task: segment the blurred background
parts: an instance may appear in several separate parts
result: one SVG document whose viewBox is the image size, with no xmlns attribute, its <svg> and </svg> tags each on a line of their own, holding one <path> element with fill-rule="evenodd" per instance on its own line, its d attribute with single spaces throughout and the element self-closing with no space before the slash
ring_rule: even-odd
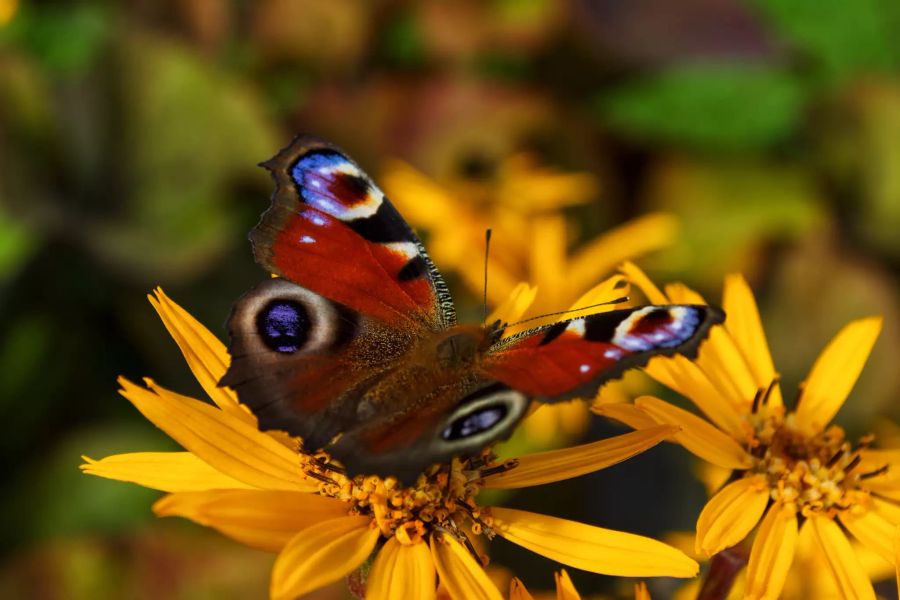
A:
<svg viewBox="0 0 900 600">
<path fill-rule="evenodd" d="M 247 549 L 188 522 L 154 519 L 149 508 L 157 493 L 79 474 L 80 456 L 172 448 L 172 443 L 116 393 L 116 376 L 153 376 L 160 384 L 202 398 L 202 392 L 144 296 L 158 284 L 220 337 L 233 300 L 266 275 L 252 261 L 246 235 L 268 204 L 270 177 L 257 166 L 300 132 L 316 133 L 341 145 L 376 178 L 418 230 L 447 277 L 462 314 L 479 319 L 481 261 L 467 258 L 466 247 L 480 256 L 484 227 L 495 227 L 491 297 L 495 305 L 520 280 L 536 285 L 540 310 L 563 310 L 625 258 L 634 258 L 659 282 L 681 279 L 717 302 L 725 273 L 743 271 L 755 289 L 787 398 L 831 336 L 849 319 L 883 313 L 885 330 L 839 421 L 854 435 L 885 427 L 880 419 L 900 417 L 900 319 L 900 3 L 890 0 L 461 0 L 345 0 L 0 2 L 0 445 L 4 462 L 0 508 L 0 596 L 39 598 L 263 598 L 273 557 Z M 650 535 L 691 528 L 705 496 L 686 453 L 668 445 L 604 472 L 504 499 L 511 505 Z M 622 430 L 577 412 L 532 430 L 542 445 L 602 437 Z M 531 590 L 552 587 L 553 564 L 499 540 L 492 545 L 493 561 L 521 575 Z M 583 593 L 627 592 L 631 583 L 569 571 Z M 655 582 L 658 598 L 672 590 Z"/>
</svg>

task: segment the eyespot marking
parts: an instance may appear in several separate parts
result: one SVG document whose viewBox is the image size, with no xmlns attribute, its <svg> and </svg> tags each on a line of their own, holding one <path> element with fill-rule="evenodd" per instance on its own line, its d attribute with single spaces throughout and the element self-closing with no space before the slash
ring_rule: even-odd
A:
<svg viewBox="0 0 900 600">
<path fill-rule="evenodd" d="M 618 325 L 612 341 L 617 345 L 631 351 L 645 351 L 657 348 L 670 348 L 682 344 L 695 334 L 701 321 L 701 314 L 697 308 L 688 306 L 668 307 L 650 306 L 636 311 Z"/>
<path fill-rule="evenodd" d="M 309 338 L 311 322 L 307 311 L 303 305 L 297 302 L 289 300 L 277 299 L 270 302 L 258 313 L 256 321 L 257 329 L 262 340 L 268 348 L 276 352 L 287 354 L 295 353 L 306 344 Z"/>
<path fill-rule="evenodd" d="M 462 415 L 449 424 L 442 432 L 441 436 L 445 440 L 449 441 L 467 438 L 489 430 L 502 421 L 508 412 L 506 404 L 499 403 L 481 407 L 473 412 Z"/>
</svg>

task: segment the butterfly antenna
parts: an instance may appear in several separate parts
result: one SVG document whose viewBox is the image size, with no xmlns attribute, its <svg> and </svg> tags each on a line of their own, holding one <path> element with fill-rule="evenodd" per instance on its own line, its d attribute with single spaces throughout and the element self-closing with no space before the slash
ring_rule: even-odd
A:
<svg viewBox="0 0 900 600">
<path fill-rule="evenodd" d="M 483 326 L 486 325 L 486 320 L 488 315 L 487 300 L 488 267 L 488 263 L 490 244 L 492 231 L 489 227 L 485 233 L 485 247 L 484 270 L 483 306 Z"/>
<path fill-rule="evenodd" d="M 595 304 L 568 310 L 544 314 L 532 317 L 507 325 L 508 328 L 532 321 L 549 317 L 562 315 L 601 306 L 619 304 L 629 300 L 629 296 L 623 296 L 611 300 Z"/>
</svg>

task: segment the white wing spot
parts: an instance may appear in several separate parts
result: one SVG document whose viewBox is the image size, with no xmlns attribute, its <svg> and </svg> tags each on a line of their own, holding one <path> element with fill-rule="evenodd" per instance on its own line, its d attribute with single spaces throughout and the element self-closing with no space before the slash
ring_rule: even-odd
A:
<svg viewBox="0 0 900 600">
<path fill-rule="evenodd" d="M 584 338 L 586 332 L 584 318 L 579 318 L 571 321 L 566 328 L 566 331 L 570 331 Z"/>
<path fill-rule="evenodd" d="M 579 370 L 582 373 L 588 373 L 590 370 L 590 365 L 588 364 L 584 364 L 580 365 Z"/>
<path fill-rule="evenodd" d="M 302 235 L 299 240 L 301 243 L 305 243 L 307 244 L 316 242 L 315 238 L 312 237 L 307 235 Z"/>
<path fill-rule="evenodd" d="M 415 257 L 418 253 L 418 246 L 413 242 L 393 242 L 384 244 L 384 246 L 394 253 L 400 255 L 409 260 Z"/>
</svg>

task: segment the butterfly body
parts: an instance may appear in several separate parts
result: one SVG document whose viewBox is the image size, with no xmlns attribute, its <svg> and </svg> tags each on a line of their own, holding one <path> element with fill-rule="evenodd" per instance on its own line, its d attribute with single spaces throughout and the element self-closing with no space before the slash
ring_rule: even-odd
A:
<svg viewBox="0 0 900 600">
<path fill-rule="evenodd" d="M 221 383 L 236 389 L 240 400 L 254 412 L 262 429 L 279 429 L 302 438 L 306 450 L 325 449 L 353 474 L 393 475 L 408 483 L 428 465 L 478 450 L 508 435 L 526 412 L 532 398 L 555 401 L 594 393 L 602 383 L 656 355 L 694 352 L 710 327 L 724 318 L 717 308 L 688 305 L 617 310 L 568 320 L 505 337 L 502 325 L 458 324 L 447 287 L 413 231 L 365 173 L 336 147 L 315 138 L 300 137 L 265 164 L 277 183 L 272 204 L 250 236 L 257 262 L 277 277 L 262 282 L 238 301 L 229 320 L 232 363 Z"/>
</svg>

